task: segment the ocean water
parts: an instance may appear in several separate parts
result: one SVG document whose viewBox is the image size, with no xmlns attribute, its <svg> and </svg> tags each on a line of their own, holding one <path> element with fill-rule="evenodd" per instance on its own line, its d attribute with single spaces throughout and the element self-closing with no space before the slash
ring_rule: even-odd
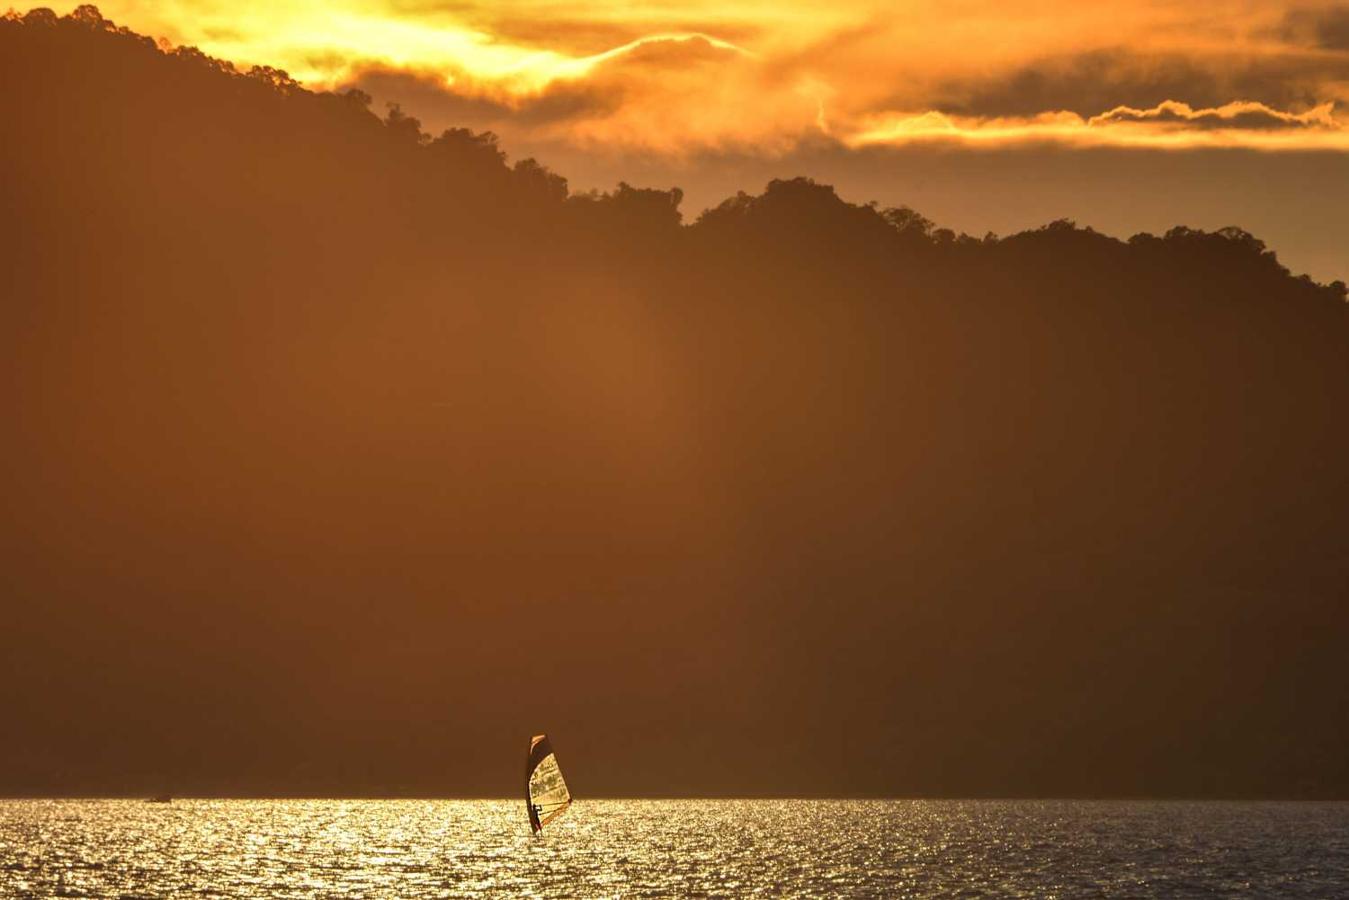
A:
<svg viewBox="0 0 1349 900">
<path fill-rule="evenodd" d="M 771 896 L 1006 896 L 1023 897 L 1176 896 L 1349 897 L 1349 803 L 990 801 L 579 801 L 540 838 L 530 836 L 522 801 L 179 800 L 167 805 L 123 800 L 0 800 L 0 897 L 455 897 L 493 894 L 512 897 Z"/>
</svg>

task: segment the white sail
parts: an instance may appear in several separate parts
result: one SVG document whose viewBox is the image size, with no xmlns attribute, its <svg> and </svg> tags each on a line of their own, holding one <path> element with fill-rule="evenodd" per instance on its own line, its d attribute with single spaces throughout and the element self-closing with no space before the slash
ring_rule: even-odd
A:
<svg viewBox="0 0 1349 900">
<path fill-rule="evenodd" d="M 526 768 L 526 802 L 532 830 L 536 833 L 568 808 L 571 802 L 571 797 L 548 739 L 546 735 L 536 735 L 531 739 Z"/>
</svg>

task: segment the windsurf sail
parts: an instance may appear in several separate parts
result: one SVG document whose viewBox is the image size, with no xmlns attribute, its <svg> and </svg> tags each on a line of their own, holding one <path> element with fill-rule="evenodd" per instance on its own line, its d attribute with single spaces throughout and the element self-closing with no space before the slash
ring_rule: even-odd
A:
<svg viewBox="0 0 1349 900">
<path fill-rule="evenodd" d="M 532 831 L 537 834 L 546 825 L 567 809 L 571 802 L 571 797 L 562 775 L 548 737 L 542 734 L 531 738 L 526 767 L 526 802 Z"/>
</svg>

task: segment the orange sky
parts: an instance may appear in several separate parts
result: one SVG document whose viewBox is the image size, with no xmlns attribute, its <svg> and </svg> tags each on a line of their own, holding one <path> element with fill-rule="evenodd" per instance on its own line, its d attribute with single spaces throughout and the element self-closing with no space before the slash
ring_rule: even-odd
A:
<svg viewBox="0 0 1349 900">
<path fill-rule="evenodd" d="M 372 70 L 401 73 L 452 101 L 495 110 L 498 132 L 585 146 L 637 148 L 668 154 L 729 147 L 779 153 L 819 134 L 848 145 L 945 141 L 1003 144 L 1029 141 L 1138 147 L 1245 146 L 1266 150 L 1317 148 L 1349 150 L 1349 5 L 1201 0 L 1191 3 L 952 0 L 794 2 L 680 0 L 656 3 L 446 0 L 271 0 L 248 2 L 111 0 L 102 11 L 120 23 L 239 62 L 276 64 L 311 86 L 329 87 L 360 81 Z"/>
</svg>

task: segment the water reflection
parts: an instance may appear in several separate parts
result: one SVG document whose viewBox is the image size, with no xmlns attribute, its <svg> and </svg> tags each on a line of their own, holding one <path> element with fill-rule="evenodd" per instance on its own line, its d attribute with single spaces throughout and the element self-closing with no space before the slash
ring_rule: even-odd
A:
<svg viewBox="0 0 1349 900">
<path fill-rule="evenodd" d="M 0 801 L 0 896 L 176 896 L 205 893 L 241 897 L 452 897 L 491 893 L 514 896 L 814 895 L 925 896 L 940 894 L 1045 896 L 1234 893 L 1321 897 L 1349 893 L 1349 804 L 1115 803 L 1008 801 L 589 801 L 577 804 L 539 838 L 531 836 L 522 801 L 176 801 L 168 806 L 134 801 Z"/>
</svg>

